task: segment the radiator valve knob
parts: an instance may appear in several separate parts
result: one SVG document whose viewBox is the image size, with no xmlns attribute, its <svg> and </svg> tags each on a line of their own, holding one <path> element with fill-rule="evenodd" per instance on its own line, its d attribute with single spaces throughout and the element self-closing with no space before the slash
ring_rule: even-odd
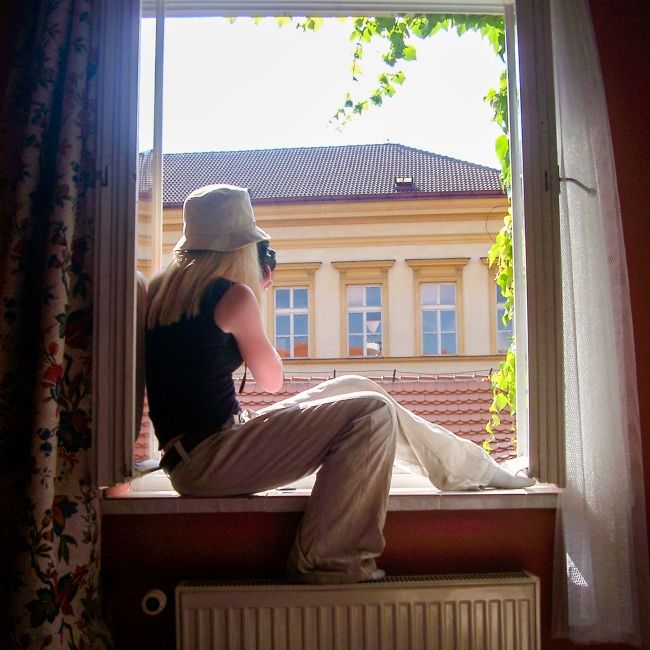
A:
<svg viewBox="0 0 650 650">
<path fill-rule="evenodd" d="M 152 616 L 160 614 L 164 609 L 167 603 L 167 598 L 164 592 L 159 589 L 152 589 L 146 593 L 142 599 L 141 604 L 142 611 L 146 614 Z"/>
</svg>

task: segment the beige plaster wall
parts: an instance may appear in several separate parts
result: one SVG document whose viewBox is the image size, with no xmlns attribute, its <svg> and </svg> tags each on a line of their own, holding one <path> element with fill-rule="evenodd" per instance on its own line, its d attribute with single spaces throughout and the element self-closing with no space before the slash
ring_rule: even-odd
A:
<svg viewBox="0 0 650 650">
<path fill-rule="evenodd" d="M 495 235 L 501 226 L 506 207 L 505 198 L 462 198 L 256 205 L 255 210 L 258 224 L 270 233 L 281 265 L 320 262 L 313 275 L 311 315 L 314 319 L 311 360 L 286 360 L 287 373 L 327 373 L 334 368 L 372 372 L 399 370 L 436 374 L 441 373 L 484 371 L 497 366 L 499 358 L 494 355 L 493 291 L 485 258 Z M 418 357 L 417 278 L 406 260 L 455 259 L 463 258 L 459 299 L 459 355 L 452 357 Z M 332 263 L 354 261 L 389 260 L 393 262 L 386 274 L 384 359 L 346 359 L 344 347 L 346 321 L 342 303 L 341 274 Z M 163 265 L 168 262 L 182 227 L 182 209 L 176 207 L 164 209 L 163 240 Z M 146 205 L 141 207 L 138 244 L 139 268 L 146 269 L 152 224 Z M 268 323 L 273 324 L 270 295 L 261 303 Z"/>
</svg>

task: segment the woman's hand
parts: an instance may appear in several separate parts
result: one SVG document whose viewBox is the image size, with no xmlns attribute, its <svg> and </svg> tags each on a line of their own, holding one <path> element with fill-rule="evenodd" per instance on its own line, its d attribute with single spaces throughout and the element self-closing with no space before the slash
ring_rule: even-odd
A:
<svg viewBox="0 0 650 650">
<path fill-rule="evenodd" d="M 283 366 L 282 361 L 271 342 L 265 334 L 259 305 L 252 290 L 244 284 L 236 284 L 228 289 L 215 308 L 214 319 L 218 327 L 227 333 L 231 333 L 235 338 L 244 361 L 253 374 L 256 382 L 263 390 L 273 393 L 277 392 L 283 386 Z"/>
<path fill-rule="evenodd" d="M 269 266 L 265 265 L 264 268 L 264 272 L 260 282 L 261 287 L 265 291 L 273 286 L 272 277 L 272 272 Z"/>
</svg>

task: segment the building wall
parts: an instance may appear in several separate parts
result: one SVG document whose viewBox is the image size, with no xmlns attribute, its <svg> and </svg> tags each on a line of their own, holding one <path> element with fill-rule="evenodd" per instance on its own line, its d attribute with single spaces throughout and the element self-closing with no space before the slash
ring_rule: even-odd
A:
<svg viewBox="0 0 650 650">
<path fill-rule="evenodd" d="M 258 224 L 270 234 L 280 262 L 275 274 L 277 285 L 310 285 L 311 325 L 310 358 L 287 361 L 287 373 L 316 374 L 338 369 L 379 372 L 397 370 L 428 374 L 486 371 L 498 365 L 500 358 L 496 352 L 494 275 L 485 262 L 488 251 L 508 209 L 505 197 L 497 196 L 376 200 L 260 203 L 254 205 Z M 383 264 L 393 262 L 385 271 L 384 298 L 384 336 L 381 358 L 348 358 L 346 334 L 347 318 L 340 262 L 367 261 L 364 272 L 372 274 L 373 261 Z M 439 260 L 442 265 L 435 273 L 457 279 L 457 355 L 422 358 L 421 353 L 417 271 L 408 260 Z M 150 202 L 140 197 L 138 253 L 140 269 L 151 276 L 151 233 Z M 163 266 L 169 262 L 172 250 L 182 231 L 182 208 L 169 206 L 163 212 Z M 269 291 L 262 303 L 270 336 L 274 335 L 273 294 Z M 456 260 L 446 265 L 443 260 Z"/>
</svg>

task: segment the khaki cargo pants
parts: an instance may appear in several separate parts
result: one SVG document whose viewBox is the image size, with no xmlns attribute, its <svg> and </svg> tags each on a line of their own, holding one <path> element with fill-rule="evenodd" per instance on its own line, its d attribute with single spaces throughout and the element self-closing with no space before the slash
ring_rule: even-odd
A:
<svg viewBox="0 0 650 650">
<path fill-rule="evenodd" d="M 302 582 L 354 582 L 372 578 L 376 568 L 375 559 L 384 549 L 383 529 L 393 464 L 426 477 L 441 490 L 471 489 L 488 484 L 498 466 L 479 446 L 419 417 L 400 405 L 378 385 L 365 377 L 351 375 L 330 380 L 257 412 L 249 421 L 224 428 L 198 445 L 173 469 L 170 479 L 179 494 L 191 496 L 230 496 L 256 493 L 290 483 L 319 470 L 288 563 L 289 577 Z"/>
</svg>

